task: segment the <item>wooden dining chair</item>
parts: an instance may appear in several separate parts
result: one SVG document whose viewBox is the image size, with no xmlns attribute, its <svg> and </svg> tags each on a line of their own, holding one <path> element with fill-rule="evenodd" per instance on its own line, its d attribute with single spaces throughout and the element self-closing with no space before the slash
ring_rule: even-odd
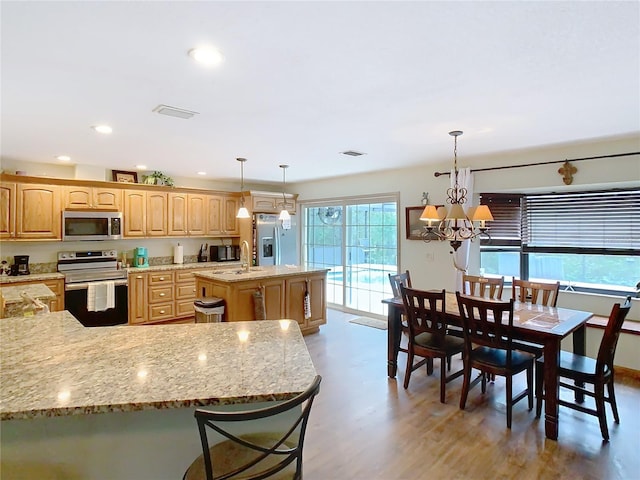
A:
<svg viewBox="0 0 640 480">
<path fill-rule="evenodd" d="M 460 292 L 456 292 L 460 315 L 463 324 L 464 346 L 463 358 L 464 368 L 464 378 L 460 402 L 460 408 L 464 410 L 469 390 L 480 381 L 482 382 L 482 393 L 486 393 L 486 378 L 488 374 L 504 376 L 506 380 L 506 393 L 507 427 L 511 429 L 513 405 L 524 398 L 528 398 L 529 411 L 533 408 L 533 368 L 535 355 L 514 349 L 512 345 L 514 333 L 513 322 L 513 298 L 506 302 L 461 295 Z M 514 396 L 512 392 L 513 376 L 526 370 L 527 388 Z M 480 370 L 482 374 L 472 381 L 471 376 L 473 367 Z"/>
<path fill-rule="evenodd" d="M 391 286 L 394 298 L 401 298 L 401 294 L 400 287 L 402 286 L 412 288 L 410 273 L 407 269 L 404 273 L 388 274 L 389 279 Z M 403 314 L 401 322 L 402 324 L 402 331 L 406 334 L 408 334 L 408 322 L 405 314 Z M 400 346 L 398 350 L 407 353 L 407 348 Z"/>
<path fill-rule="evenodd" d="M 321 378 L 318 374 L 309 387 L 301 394 L 291 399 L 265 407 L 240 411 L 222 410 L 215 411 L 199 409 L 195 411 L 203 452 L 190 466 L 184 475 L 182 480 L 254 480 L 270 478 L 279 479 L 302 479 L 303 446 L 307 424 L 314 398 L 319 393 Z M 282 431 L 264 432 L 264 425 L 251 428 L 255 421 L 272 420 L 284 413 L 288 423 Z M 207 428 L 218 437 L 218 442 L 210 446 L 210 441 L 214 438 L 208 436 Z M 281 419 L 275 423 L 282 424 L 285 419 Z"/>
<path fill-rule="evenodd" d="M 502 296 L 504 281 L 504 277 L 487 277 L 463 274 L 463 294 L 468 295 L 500 300 Z"/>
<path fill-rule="evenodd" d="M 602 436 L 605 441 L 609 440 L 605 406 L 605 402 L 609 403 L 612 409 L 615 423 L 620 424 L 614 389 L 614 360 L 618 339 L 622 325 L 631 307 L 631 297 L 629 296 L 622 307 L 619 303 L 613 305 L 600 345 L 596 359 L 564 351 L 560 351 L 560 360 L 558 372 L 560 386 L 593 398 L 595 402 L 595 409 L 586 407 L 576 402 L 569 402 L 559 397 L 558 403 L 563 406 L 598 417 Z M 540 417 L 544 392 L 544 357 L 540 357 L 536 362 L 536 417 Z M 562 379 L 572 380 L 574 384 L 568 383 Z M 605 386 L 609 394 L 605 396 Z M 584 384 L 593 385 L 592 389 Z"/>
<path fill-rule="evenodd" d="M 556 307 L 560 285 L 559 281 L 554 283 L 538 282 L 519 280 L 514 277 L 512 280 L 512 298 L 520 302 Z"/>
<path fill-rule="evenodd" d="M 446 384 L 464 373 L 462 369 L 449 375 L 446 374 L 450 367 L 451 357 L 463 351 L 464 340 L 447 334 L 447 327 L 445 315 L 445 309 L 446 295 L 445 290 L 439 291 L 424 291 L 400 286 L 401 293 L 408 322 L 409 337 L 407 363 L 404 380 L 404 389 L 408 388 L 411 373 L 426 363 L 428 375 L 433 374 L 433 359 L 440 359 L 440 402 L 445 403 Z M 414 365 L 415 356 L 424 358 Z"/>
</svg>

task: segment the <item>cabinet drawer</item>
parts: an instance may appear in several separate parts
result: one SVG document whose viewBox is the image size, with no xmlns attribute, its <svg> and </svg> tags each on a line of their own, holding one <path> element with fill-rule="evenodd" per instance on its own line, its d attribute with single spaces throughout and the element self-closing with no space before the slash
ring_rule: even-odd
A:
<svg viewBox="0 0 640 480">
<path fill-rule="evenodd" d="M 176 301 L 176 317 L 190 316 L 194 316 L 194 310 L 193 299 L 188 300 L 180 301 Z"/>
<path fill-rule="evenodd" d="M 174 279 L 173 276 L 173 272 L 160 272 L 156 273 L 151 273 L 148 275 L 149 281 L 150 286 L 161 284 L 172 284 Z"/>
<path fill-rule="evenodd" d="M 193 274 L 193 271 L 189 270 L 185 271 L 176 271 L 175 274 L 175 283 L 193 282 L 195 286 L 195 278 Z"/>
<path fill-rule="evenodd" d="M 149 303 L 165 302 L 173 300 L 173 285 L 168 285 L 164 286 L 154 286 L 149 288 Z"/>
<path fill-rule="evenodd" d="M 150 310 L 149 321 L 155 321 L 165 319 L 174 318 L 174 303 L 164 303 L 162 304 L 154 305 L 150 306 Z"/>
<path fill-rule="evenodd" d="M 175 295 L 176 300 L 184 300 L 189 299 L 194 300 L 196 296 L 196 285 L 194 280 L 190 283 L 182 284 L 176 284 Z"/>
</svg>

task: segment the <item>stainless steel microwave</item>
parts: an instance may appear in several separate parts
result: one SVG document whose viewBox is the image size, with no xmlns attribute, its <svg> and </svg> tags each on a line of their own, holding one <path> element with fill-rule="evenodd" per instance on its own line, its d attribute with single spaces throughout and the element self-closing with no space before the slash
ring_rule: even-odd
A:
<svg viewBox="0 0 640 480">
<path fill-rule="evenodd" d="M 110 240 L 122 239 L 122 212 L 75 211 L 63 211 L 63 230 L 62 228 L 63 241 Z"/>
</svg>

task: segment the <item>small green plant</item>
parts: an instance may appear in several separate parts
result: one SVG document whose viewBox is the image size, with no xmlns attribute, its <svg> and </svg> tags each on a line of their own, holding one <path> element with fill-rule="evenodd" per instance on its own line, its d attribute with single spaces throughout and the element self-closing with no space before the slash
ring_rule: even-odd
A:
<svg viewBox="0 0 640 480">
<path fill-rule="evenodd" d="M 159 171 L 154 171 L 149 175 L 145 176 L 143 182 L 146 184 L 156 185 L 175 186 L 172 178 Z"/>
</svg>

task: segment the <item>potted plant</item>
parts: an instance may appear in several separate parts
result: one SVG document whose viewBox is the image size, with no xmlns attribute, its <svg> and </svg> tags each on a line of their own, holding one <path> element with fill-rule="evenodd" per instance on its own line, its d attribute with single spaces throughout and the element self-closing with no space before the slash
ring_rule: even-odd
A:
<svg viewBox="0 0 640 480">
<path fill-rule="evenodd" d="M 151 174 L 144 177 L 143 183 L 147 184 L 156 185 L 175 186 L 172 178 L 159 171 L 153 171 Z"/>
</svg>

